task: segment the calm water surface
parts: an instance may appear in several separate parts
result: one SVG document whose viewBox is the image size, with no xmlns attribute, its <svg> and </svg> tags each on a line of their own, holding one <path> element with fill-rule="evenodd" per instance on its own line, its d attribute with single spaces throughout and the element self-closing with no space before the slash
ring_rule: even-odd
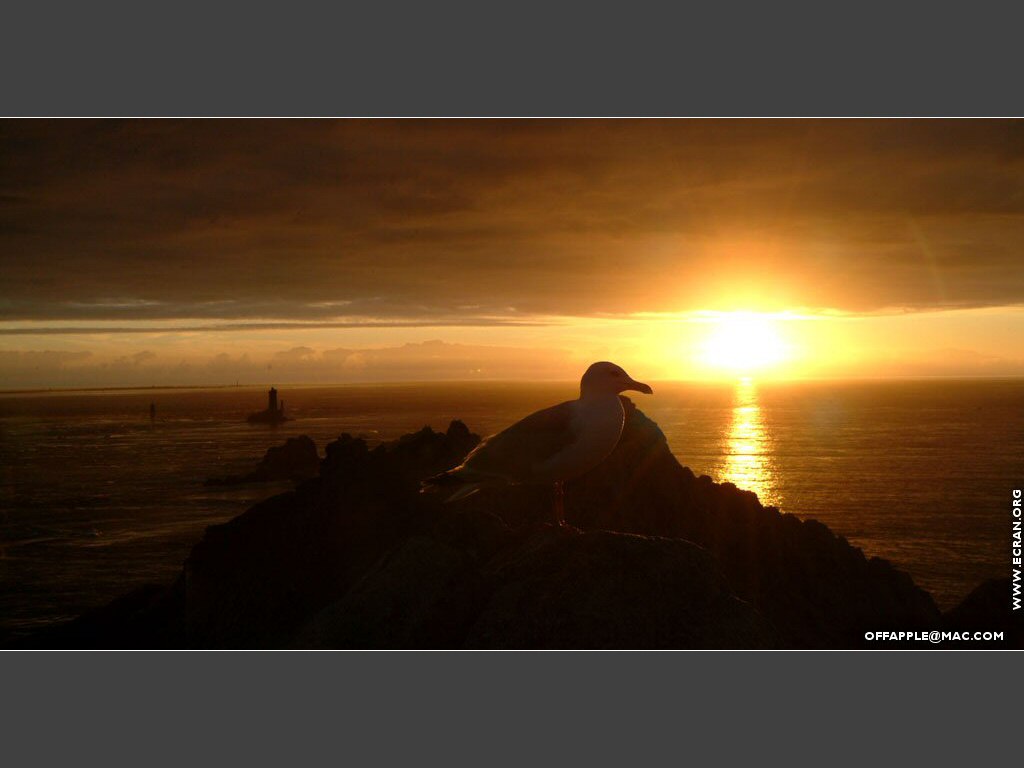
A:
<svg viewBox="0 0 1024 768">
<path fill-rule="evenodd" d="M 310 434 L 320 448 L 343 432 L 363 435 L 372 442 L 393 438 L 428 424 L 442 430 L 452 418 L 462 418 L 473 430 L 487 435 L 535 409 L 576 396 L 572 385 L 475 383 L 284 389 L 281 394 L 294 420 L 276 428 L 246 425 L 244 415 L 265 405 L 265 392 L 254 388 L 0 395 L 0 636 L 74 616 L 138 585 L 172 578 L 205 526 L 234 517 L 254 501 L 285 489 L 288 484 L 226 489 L 204 488 L 204 478 L 247 470 L 268 447 L 291 435 Z M 1024 380 L 764 384 L 743 380 L 728 385 L 658 384 L 654 397 L 634 396 L 640 407 L 660 424 L 680 462 L 698 472 L 755 491 L 762 500 L 792 514 L 820 519 L 870 554 L 888 558 L 910 573 L 947 608 L 983 579 L 1009 575 L 1009 491 L 1024 482 Z M 157 420 L 149 422 L 149 403 L 157 404 Z"/>
</svg>

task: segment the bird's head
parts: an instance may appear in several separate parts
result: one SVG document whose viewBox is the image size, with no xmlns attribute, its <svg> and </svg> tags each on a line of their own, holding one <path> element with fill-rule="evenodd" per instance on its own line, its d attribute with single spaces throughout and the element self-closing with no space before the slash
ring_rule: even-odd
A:
<svg viewBox="0 0 1024 768">
<path fill-rule="evenodd" d="M 654 393 L 649 385 L 633 380 L 621 367 L 609 362 L 596 362 L 589 367 L 582 377 L 580 390 L 583 397 L 617 394 L 629 390 L 638 391 L 647 394 Z"/>
</svg>

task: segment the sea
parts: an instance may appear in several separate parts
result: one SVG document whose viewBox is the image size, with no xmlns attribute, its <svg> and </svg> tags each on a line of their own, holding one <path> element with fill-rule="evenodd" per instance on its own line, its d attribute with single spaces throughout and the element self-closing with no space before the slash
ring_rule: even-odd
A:
<svg viewBox="0 0 1024 768">
<path fill-rule="evenodd" d="M 289 483 L 228 487 L 205 487 L 206 478 L 248 471 L 269 447 L 301 433 L 313 437 L 322 456 L 325 444 L 346 432 L 376 444 L 428 425 L 443 431 L 452 419 L 461 419 L 475 432 L 489 435 L 536 409 L 577 396 L 573 384 L 477 382 L 281 387 L 280 395 L 292 420 L 277 426 L 247 424 L 245 416 L 266 406 L 265 387 L 13 393 L 0 394 L 0 640 L 26 635 L 45 625 L 67 620 L 146 583 L 170 583 L 206 526 L 226 521 L 258 500 L 288 489 Z M 1024 379 L 772 382 L 740 379 L 723 383 L 656 383 L 654 396 L 634 395 L 634 402 L 661 426 L 677 459 L 695 472 L 757 492 L 762 502 L 802 518 L 816 518 L 871 556 L 882 556 L 908 572 L 947 609 L 983 580 L 1010 575 L 1011 492 L 1024 484 Z"/>
</svg>

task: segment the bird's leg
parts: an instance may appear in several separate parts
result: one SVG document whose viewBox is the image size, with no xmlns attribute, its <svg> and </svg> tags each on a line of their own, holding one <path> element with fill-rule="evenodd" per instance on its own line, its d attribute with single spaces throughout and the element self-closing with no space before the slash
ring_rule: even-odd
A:
<svg viewBox="0 0 1024 768">
<path fill-rule="evenodd" d="M 564 517 L 564 486 L 562 482 L 556 482 L 554 485 L 554 513 L 555 523 L 560 526 L 565 526 L 566 524 Z"/>
</svg>

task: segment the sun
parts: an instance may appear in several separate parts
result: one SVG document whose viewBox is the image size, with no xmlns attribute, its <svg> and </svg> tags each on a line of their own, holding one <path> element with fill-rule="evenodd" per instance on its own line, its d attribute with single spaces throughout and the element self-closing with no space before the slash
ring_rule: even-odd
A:
<svg viewBox="0 0 1024 768">
<path fill-rule="evenodd" d="M 789 345 L 783 339 L 776 316 L 751 312 L 710 313 L 707 317 L 709 329 L 707 336 L 698 344 L 698 361 L 706 368 L 742 374 L 749 374 L 770 369 L 786 361 L 790 355 Z"/>
</svg>

